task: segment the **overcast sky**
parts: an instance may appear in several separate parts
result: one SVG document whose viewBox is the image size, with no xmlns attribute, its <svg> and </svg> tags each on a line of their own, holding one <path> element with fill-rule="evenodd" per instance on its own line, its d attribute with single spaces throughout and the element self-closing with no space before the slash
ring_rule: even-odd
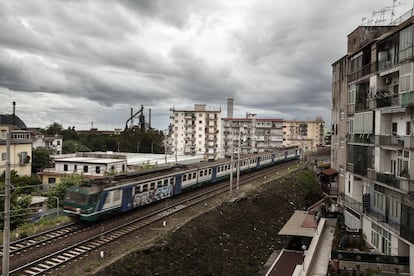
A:
<svg viewBox="0 0 414 276">
<path fill-rule="evenodd" d="M 393 0 L 311 0 L 210 1 L 206 0 L 78 1 L 18 1 L 0 1 L 0 114 L 12 114 L 12 101 L 17 102 L 16 113 L 30 127 L 45 127 L 56 121 L 65 127 L 74 126 L 79 130 L 94 127 L 108 130 L 118 127 L 123 128 L 132 108 L 136 111 L 143 105 L 148 119 L 148 109 L 152 109 L 152 126 L 163 130 L 169 125 L 170 108 L 191 109 L 195 103 L 206 104 L 208 109 L 222 109 L 222 118 L 227 116 L 226 98 L 233 96 L 235 117 L 244 117 L 247 112 L 255 113 L 260 118 L 310 119 L 321 116 L 330 124 L 331 90 L 331 64 L 346 54 L 346 36 L 361 23 L 363 16 L 370 20 L 373 11 L 392 5 Z M 394 18 L 411 9 L 411 3 L 396 7 Z M 392 16 L 390 10 L 382 16 L 388 23 Z M 381 20 L 381 13 L 377 13 L 373 19 Z"/>
</svg>

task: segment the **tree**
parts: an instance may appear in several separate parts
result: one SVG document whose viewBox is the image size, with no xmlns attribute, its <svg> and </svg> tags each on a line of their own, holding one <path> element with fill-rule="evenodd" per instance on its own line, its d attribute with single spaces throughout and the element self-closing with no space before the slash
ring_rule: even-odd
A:
<svg viewBox="0 0 414 276">
<path fill-rule="evenodd" d="M 22 224 L 22 223 L 26 222 L 32 212 L 30 209 L 31 199 L 31 194 L 39 189 L 40 182 L 37 177 L 30 177 L 26 176 L 20 177 L 17 175 L 16 171 L 11 171 L 11 182 L 10 207 L 10 222 L 11 228 L 15 228 Z M 5 175 L 3 172 L 0 182 L 0 193 L 3 194 L 5 193 Z M 0 210 L 3 214 L 4 210 L 4 201 L 0 200 Z M 0 225 L 3 229 L 3 216 L 0 216 Z"/>
<path fill-rule="evenodd" d="M 63 126 L 60 124 L 56 122 L 54 122 L 46 128 L 45 133 L 46 134 L 51 135 L 62 134 Z"/>
<path fill-rule="evenodd" d="M 70 127 L 69 126 L 67 130 L 63 130 L 62 133 L 62 137 L 64 141 L 67 140 L 76 140 L 78 139 L 78 135 L 76 131 L 74 126 L 72 126 L 72 128 Z"/>
<path fill-rule="evenodd" d="M 42 171 L 42 169 L 49 167 L 51 167 L 51 160 L 50 155 L 51 153 L 49 149 L 41 148 L 43 147 L 38 147 L 32 151 L 32 173 L 36 173 Z"/>
<path fill-rule="evenodd" d="M 69 153 L 82 152 L 86 152 L 91 151 L 89 148 L 80 142 L 76 140 L 66 140 L 68 141 L 63 141 L 62 149 L 62 153 L 66 154 Z"/>
<path fill-rule="evenodd" d="M 48 207 L 51 208 L 56 208 L 56 203 L 55 197 L 59 198 L 59 202 L 61 206 L 63 203 L 65 192 L 67 188 L 76 185 L 80 185 L 83 179 L 83 176 L 79 174 L 72 174 L 69 176 L 63 177 L 60 182 L 55 185 L 49 190 L 48 199 Z"/>
</svg>

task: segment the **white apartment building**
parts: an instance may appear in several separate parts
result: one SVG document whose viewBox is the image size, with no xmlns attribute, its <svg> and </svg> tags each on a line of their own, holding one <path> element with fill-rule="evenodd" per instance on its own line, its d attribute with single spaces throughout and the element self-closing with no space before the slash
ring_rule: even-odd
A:
<svg viewBox="0 0 414 276">
<path fill-rule="evenodd" d="M 63 140 L 62 135 L 49 135 L 51 136 L 41 134 L 40 132 L 34 129 L 31 129 L 31 134 L 33 142 L 33 148 L 35 149 L 39 147 L 51 150 L 51 154 L 58 155 L 58 154 L 62 154 Z"/>
<path fill-rule="evenodd" d="M 342 176 L 343 185 L 340 185 L 341 201 L 344 207 L 345 224 L 348 228 L 361 231 L 366 236 L 366 240 L 379 254 L 403 257 L 409 257 L 409 274 L 414 276 L 414 111 L 414 16 L 396 26 L 360 26 L 348 35 L 348 54 L 333 64 L 332 152 L 333 164 Z"/>
<path fill-rule="evenodd" d="M 179 156 L 184 155 L 203 155 L 206 160 L 214 160 L 224 156 L 222 146 L 221 112 L 221 110 L 207 110 L 205 104 L 194 104 L 194 110 L 184 110 L 172 109 L 170 131 L 168 135 L 167 150 L 168 152 Z"/>
<path fill-rule="evenodd" d="M 243 154 L 261 152 L 271 149 L 283 147 L 283 119 L 264 119 L 256 118 L 256 115 L 247 113 L 246 118 L 226 118 L 222 119 L 224 134 L 224 150 L 226 156 L 239 152 Z"/>
</svg>

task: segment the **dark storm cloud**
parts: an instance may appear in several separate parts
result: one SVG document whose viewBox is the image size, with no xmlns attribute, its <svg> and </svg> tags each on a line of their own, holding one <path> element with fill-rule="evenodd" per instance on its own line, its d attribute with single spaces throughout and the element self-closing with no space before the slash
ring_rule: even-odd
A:
<svg viewBox="0 0 414 276">
<path fill-rule="evenodd" d="M 141 104 L 154 110 L 154 117 L 165 115 L 164 125 L 168 125 L 168 108 L 174 105 L 192 106 L 195 102 L 216 106 L 225 106 L 226 97 L 234 97 L 236 113 L 255 112 L 269 116 L 297 118 L 321 115 L 330 116 L 331 64 L 345 53 L 346 36 L 359 22 L 360 18 L 379 6 L 377 1 L 362 2 L 355 0 L 333 2 L 328 0 L 300 1 L 246 1 L 162 0 L 140 1 L 125 0 L 115 1 L 75 1 L 0 1 L 0 95 L 8 101 L 18 100 L 29 115 L 30 109 L 43 120 L 48 120 L 48 111 L 57 119 L 67 120 L 66 112 L 73 122 L 88 125 L 95 117 L 107 122 L 125 121 L 130 107 L 139 108 Z M 31 102 L 35 99 L 42 112 L 35 110 Z M 8 110 L 9 104 L 0 103 L 1 110 Z M 51 98 L 56 109 L 49 109 Z"/>
</svg>

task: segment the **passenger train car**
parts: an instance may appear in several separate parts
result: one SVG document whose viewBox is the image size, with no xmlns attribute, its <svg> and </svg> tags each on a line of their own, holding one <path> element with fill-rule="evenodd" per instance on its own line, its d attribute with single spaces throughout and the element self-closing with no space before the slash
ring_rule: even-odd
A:
<svg viewBox="0 0 414 276">
<path fill-rule="evenodd" d="M 72 186 L 66 190 L 63 206 L 65 214 L 86 221 L 96 221 L 114 214 L 121 212 L 125 212 L 138 207 L 182 193 L 184 190 L 194 188 L 230 177 L 231 167 L 229 158 L 214 162 L 203 162 L 191 165 L 171 167 L 155 171 L 142 173 L 138 175 L 123 176 L 116 176 L 112 178 L 90 180 L 78 186 Z M 246 156 L 240 157 L 240 173 L 259 169 L 292 160 L 299 159 L 300 153 L 300 149 L 295 147 L 294 148 L 284 149 L 271 153 L 267 152 Z M 233 163 L 233 172 L 235 175 L 238 164 L 238 160 Z"/>
</svg>

